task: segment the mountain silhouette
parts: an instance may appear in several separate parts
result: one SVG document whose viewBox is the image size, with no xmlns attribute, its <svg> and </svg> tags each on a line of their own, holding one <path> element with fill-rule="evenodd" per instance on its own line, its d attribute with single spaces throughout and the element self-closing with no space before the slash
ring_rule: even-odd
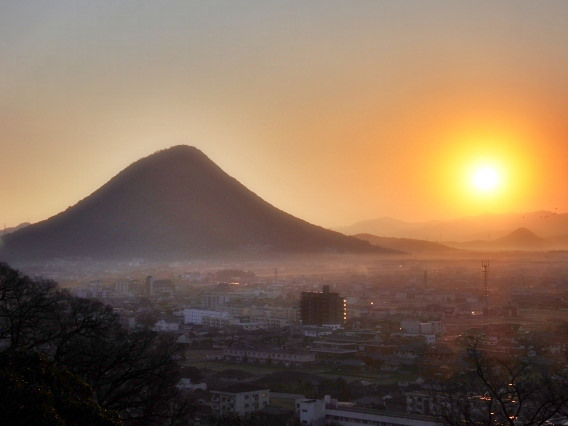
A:
<svg viewBox="0 0 568 426">
<path fill-rule="evenodd" d="M 452 246 L 470 250 L 511 251 L 538 251 L 547 250 L 555 248 L 554 244 L 554 240 L 542 238 L 538 236 L 533 232 L 526 228 L 519 228 L 504 236 L 493 240 L 477 240 L 466 242 L 462 242 L 446 243 Z"/>
<path fill-rule="evenodd" d="M 429 241 L 405 238 L 400 238 L 376 236 L 371 234 L 356 234 L 355 237 L 359 239 L 367 241 L 375 245 L 393 250 L 397 250 L 403 252 L 417 254 L 438 253 L 454 253 L 458 251 L 457 249 L 438 243 Z"/>
<path fill-rule="evenodd" d="M 526 228 L 544 238 L 555 238 L 568 235 L 568 213 L 561 213 L 549 211 L 536 211 L 532 212 L 503 214 L 487 214 L 476 216 L 472 216 L 449 220 L 436 220 L 424 222 L 407 222 L 391 218 L 383 218 L 359 222 L 345 227 L 335 227 L 337 231 L 350 235 L 365 233 L 387 237 L 408 238 L 434 241 L 451 242 L 468 242 L 474 240 L 491 240 L 505 236 L 513 230 L 519 228 Z"/>
<path fill-rule="evenodd" d="M 526 228 L 519 228 L 514 231 L 510 233 L 503 237 L 496 239 L 495 242 L 498 245 L 502 245 L 516 247 L 536 247 L 544 245 L 544 240 L 536 235 L 535 233 L 530 230 Z"/>
<path fill-rule="evenodd" d="M 92 194 L 66 210 L 44 221 L 32 225 L 3 237 L 0 259 L 30 260 L 69 257 L 84 257 L 110 259 L 139 257 L 161 259 L 181 258 L 187 256 L 207 256 L 233 252 L 315 252 L 388 253 L 389 250 L 373 246 L 367 242 L 316 226 L 288 214 L 270 205 L 226 173 L 195 147 L 175 146 L 141 159 L 125 169 Z"/>
<path fill-rule="evenodd" d="M 26 222 L 24 222 L 14 227 L 6 228 L 2 230 L 0 230 L 0 236 L 14 232 L 18 230 L 26 227 L 30 225 L 30 223 Z"/>
</svg>

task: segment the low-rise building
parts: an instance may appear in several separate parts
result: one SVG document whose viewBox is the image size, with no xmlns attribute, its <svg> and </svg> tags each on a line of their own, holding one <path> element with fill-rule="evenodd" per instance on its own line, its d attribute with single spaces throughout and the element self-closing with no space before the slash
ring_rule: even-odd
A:
<svg viewBox="0 0 568 426">
<path fill-rule="evenodd" d="M 405 333 L 412 334 L 434 334 L 439 335 L 444 332 L 444 323 L 438 320 L 425 322 L 421 322 L 417 320 L 402 320 L 400 324 L 401 331 Z"/>
<path fill-rule="evenodd" d="M 223 389 L 211 391 L 211 407 L 213 412 L 217 417 L 221 417 L 229 415 L 237 415 L 241 417 L 253 412 L 261 410 L 269 404 L 270 399 L 269 390 L 248 384 L 235 384 Z"/>
<path fill-rule="evenodd" d="M 193 309 L 187 308 L 183 310 L 184 320 L 184 324 L 196 324 L 200 325 L 203 324 L 203 319 L 206 317 L 213 318 L 230 319 L 230 316 L 228 312 L 211 310 L 199 309 Z"/>
<path fill-rule="evenodd" d="M 315 362 L 315 353 L 277 349 L 259 349 L 237 348 L 226 348 L 223 353 L 223 359 L 240 362 L 252 362 L 264 364 L 280 364 L 286 366 L 300 366 L 310 364 Z"/>
<path fill-rule="evenodd" d="M 158 321 L 157 321 L 152 328 L 153 331 L 160 332 L 175 332 L 179 331 L 180 327 L 178 322 L 168 322 L 162 319 Z"/>
<path fill-rule="evenodd" d="M 190 378 L 181 378 L 177 385 L 175 386 L 180 390 L 190 392 L 195 392 L 193 391 L 200 390 L 205 391 L 207 390 L 207 386 L 205 382 L 199 383 L 193 383 Z"/>
<path fill-rule="evenodd" d="M 306 399 L 297 401 L 296 406 L 296 411 L 302 425 L 311 426 L 322 426 L 328 424 L 334 424 L 342 426 L 378 425 L 383 426 L 437 426 L 438 424 L 434 418 L 430 416 L 391 412 L 386 410 L 377 410 L 357 407 L 350 403 L 342 403 L 327 396 L 320 400 L 316 399 Z"/>
</svg>

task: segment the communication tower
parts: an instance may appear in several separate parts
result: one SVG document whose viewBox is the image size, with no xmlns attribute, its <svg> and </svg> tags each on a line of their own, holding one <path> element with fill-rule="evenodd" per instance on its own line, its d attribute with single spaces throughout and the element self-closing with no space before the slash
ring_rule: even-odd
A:
<svg viewBox="0 0 568 426">
<path fill-rule="evenodd" d="M 488 287 L 488 274 L 490 262 L 485 260 L 481 262 L 484 284 L 483 292 L 484 304 L 484 314 L 486 317 L 489 313 Z"/>
</svg>

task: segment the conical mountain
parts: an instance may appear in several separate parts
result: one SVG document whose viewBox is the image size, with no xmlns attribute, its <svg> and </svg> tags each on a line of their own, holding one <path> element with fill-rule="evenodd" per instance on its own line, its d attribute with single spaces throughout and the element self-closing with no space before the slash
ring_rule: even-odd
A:
<svg viewBox="0 0 568 426">
<path fill-rule="evenodd" d="M 357 239 L 313 225 L 292 216 L 270 205 L 227 174 L 195 147 L 177 146 L 153 154 L 132 164 L 91 195 L 58 215 L 5 236 L 0 259 L 32 260 L 65 257 L 86 257 L 106 259 L 141 257 L 166 259 L 187 256 L 205 256 L 230 252 L 252 251 L 269 252 L 388 252 Z"/>
<path fill-rule="evenodd" d="M 519 228 L 514 231 L 494 241 L 498 245 L 511 247 L 524 248 L 536 248 L 544 245 L 545 241 L 530 230 L 526 228 Z"/>
</svg>

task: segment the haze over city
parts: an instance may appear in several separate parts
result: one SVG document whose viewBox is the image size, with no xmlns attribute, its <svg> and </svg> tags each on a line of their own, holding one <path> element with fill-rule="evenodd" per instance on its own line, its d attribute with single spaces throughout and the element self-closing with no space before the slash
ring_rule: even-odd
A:
<svg viewBox="0 0 568 426">
<path fill-rule="evenodd" d="M 0 411 L 3 424 L 81 426 L 481 426 L 568 426 L 568 84 L 568 2 L 562 1 L 240 1 L 8 1 L 0 2 Z"/>
<path fill-rule="evenodd" d="M 0 222 L 8 227 L 43 220 L 80 201 L 135 160 L 179 143 L 196 146 L 233 177 L 271 204 L 297 217 L 325 227 L 345 226 L 361 220 L 389 216 L 411 221 L 446 219 L 489 213 L 528 212 L 542 210 L 558 213 L 568 211 L 568 187 L 564 184 L 568 165 L 568 130 L 565 117 L 568 99 L 567 3 L 560 1 L 539 2 L 525 1 L 458 3 L 445 1 L 373 2 L 133 2 L 56 2 L 4 2 L 0 7 L 0 53 L 3 65 L 0 75 L 0 189 L 1 199 Z"/>
</svg>

